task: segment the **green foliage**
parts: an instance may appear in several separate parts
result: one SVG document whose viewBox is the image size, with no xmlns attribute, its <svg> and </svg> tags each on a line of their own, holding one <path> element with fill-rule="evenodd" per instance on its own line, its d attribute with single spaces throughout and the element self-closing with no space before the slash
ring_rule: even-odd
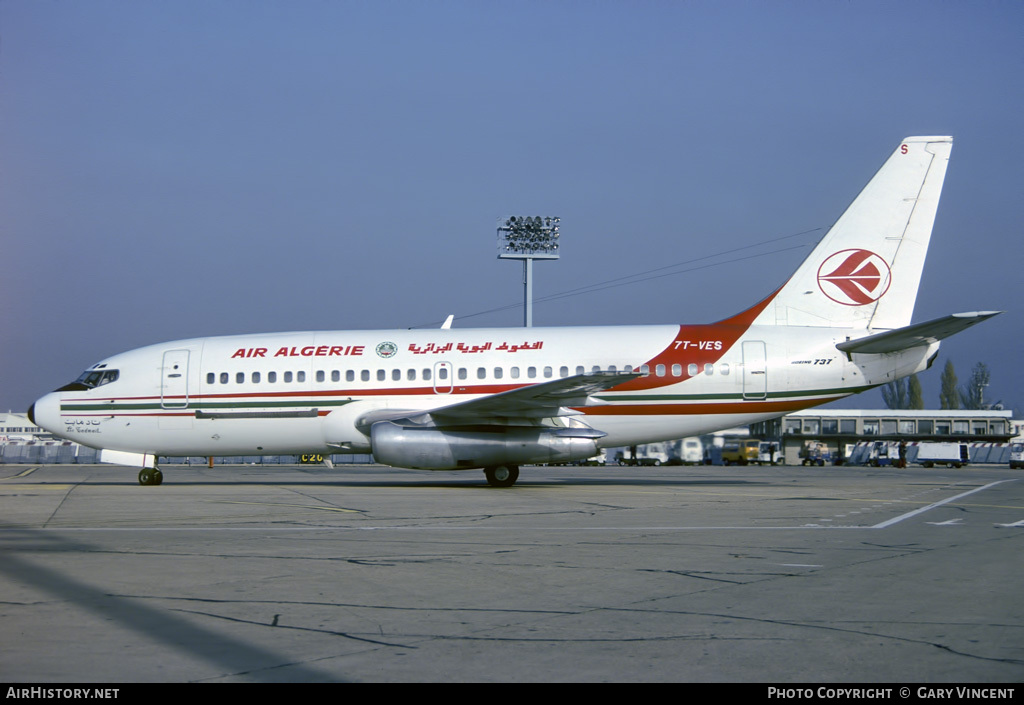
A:
<svg viewBox="0 0 1024 705">
<path fill-rule="evenodd" d="M 888 409 L 903 409 L 907 408 L 908 394 L 906 380 L 902 378 L 887 384 L 881 388 L 882 398 Z"/>
<path fill-rule="evenodd" d="M 908 380 L 908 404 L 906 408 L 917 410 L 924 409 L 925 406 L 921 384 L 916 374 L 913 374 Z"/>
<path fill-rule="evenodd" d="M 985 390 L 989 385 L 991 376 L 986 363 L 978 362 L 974 367 L 970 378 L 960 391 L 961 404 L 963 408 L 973 410 L 991 409 L 994 403 L 985 401 Z"/>
<path fill-rule="evenodd" d="M 888 409 L 924 409 L 924 404 L 920 382 L 916 374 L 909 377 L 896 380 L 882 387 L 881 391 L 884 403 Z"/>
<path fill-rule="evenodd" d="M 947 410 L 955 410 L 960 408 L 960 394 L 958 388 L 958 381 L 951 360 L 947 360 L 941 378 L 940 401 L 940 409 Z"/>
</svg>

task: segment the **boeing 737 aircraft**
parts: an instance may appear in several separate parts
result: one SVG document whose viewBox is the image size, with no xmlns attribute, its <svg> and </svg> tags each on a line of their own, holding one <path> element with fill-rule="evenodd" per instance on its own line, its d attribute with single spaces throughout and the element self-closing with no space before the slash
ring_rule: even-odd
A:
<svg viewBox="0 0 1024 705">
<path fill-rule="evenodd" d="M 756 422 L 851 395 L 927 369 L 935 359 L 941 340 L 999 312 L 960 313 L 913 325 L 911 319 L 952 144 L 950 136 L 906 138 L 783 287 L 749 309 L 717 323 L 701 325 L 300 332 L 189 339 L 155 345 L 115 355 L 91 367 L 74 382 L 40 398 L 28 412 L 33 422 L 58 436 L 103 450 L 101 460 L 140 467 L 140 484 L 161 484 L 158 456 L 226 456 L 319 453 L 372 453 L 376 461 L 397 467 L 428 470 L 482 469 L 491 486 L 513 486 L 521 464 L 572 461 L 596 456 L 602 449 L 674 439 Z"/>
</svg>

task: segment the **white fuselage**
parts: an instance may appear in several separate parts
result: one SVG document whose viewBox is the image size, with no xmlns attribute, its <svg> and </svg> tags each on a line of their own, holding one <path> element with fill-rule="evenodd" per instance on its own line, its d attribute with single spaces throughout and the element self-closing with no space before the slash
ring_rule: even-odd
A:
<svg viewBox="0 0 1024 705">
<path fill-rule="evenodd" d="M 498 329 L 305 332 L 189 339 L 146 347 L 110 357 L 90 370 L 117 370 L 116 380 L 94 388 L 53 392 L 35 403 L 36 422 L 54 433 L 92 447 L 165 456 L 372 452 L 368 434 L 356 422 L 378 410 L 424 410 L 596 370 L 645 372 L 645 376 L 596 395 L 591 405 L 563 410 L 603 433 L 599 448 L 675 439 L 766 419 L 849 395 L 925 368 L 938 344 L 887 355 L 844 355 L 834 345 L 865 332 L 836 329 L 712 324 L 708 325 Z"/>
</svg>

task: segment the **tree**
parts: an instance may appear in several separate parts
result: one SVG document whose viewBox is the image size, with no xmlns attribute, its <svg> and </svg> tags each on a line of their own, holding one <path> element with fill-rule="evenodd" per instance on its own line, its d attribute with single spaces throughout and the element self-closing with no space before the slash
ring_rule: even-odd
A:
<svg viewBox="0 0 1024 705">
<path fill-rule="evenodd" d="M 907 384 L 905 379 L 901 378 L 887 384 L 881 388 L 884 403 L 888 409 L 903 409 L 907 408 L 908 394 Z"/>
<path fill-rule="evenodd" d="M 989 409 L 994 405 L 984 400 L 985 388 L 989 386 L 990 378 L 990 373 L 986 363 L 978 362 L 974 367 L 969 381 L 960 390 L 961 403 L 964 409 L 978 410 Z"/>
<path fill-rule="evenodd" d="M 940 401 L 940 409 L 947 410 L 955 410 L 960 408 L 960 394 L 957 386 L 958 382 L 951 360 L 947 360 L 941 378 Z"/>
<path fill-rule="evenodd" d="M 881 391 L 884 402 L 889 409 L 923 409 L 924 405 L 920 383 L 916 374 L 906 378 L 901 378 L 882 387 Z"/>
<path fill-rule="evenodd" d="M 916 374 L 910 376 L 908 383 L 908 409 L 920 410 L 925 408 L 923 397 L 923 393 L 920 381 Z"/>
</svg>

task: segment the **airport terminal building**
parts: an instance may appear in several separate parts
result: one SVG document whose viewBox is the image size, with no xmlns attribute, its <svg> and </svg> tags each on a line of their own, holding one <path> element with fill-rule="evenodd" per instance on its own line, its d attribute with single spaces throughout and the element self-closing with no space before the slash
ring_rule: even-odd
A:
<svg viewBox="0 0 1024 705">
<path fill-rule="evenodd" d="M 944 443 L 969 443 L 976 451 L 971 456 L 983 462 L 982 458 L 994 453 L 984 451 L 1005 444 L 1020 432 L 1012 419 L 1012 412 L 1007 410 L 849 410 L 815 408 L 792 413 L 782 417 L 750 425 L 750 437 L 780 441 L 785 464 L 801 464 L 807 446 L 816 442 L 832 462 L 859 462 L 863 459 L 856 457 L 856 447 L 867 442 L 885 441 L 913 445 L 923 442 Z"/>
</svg>

